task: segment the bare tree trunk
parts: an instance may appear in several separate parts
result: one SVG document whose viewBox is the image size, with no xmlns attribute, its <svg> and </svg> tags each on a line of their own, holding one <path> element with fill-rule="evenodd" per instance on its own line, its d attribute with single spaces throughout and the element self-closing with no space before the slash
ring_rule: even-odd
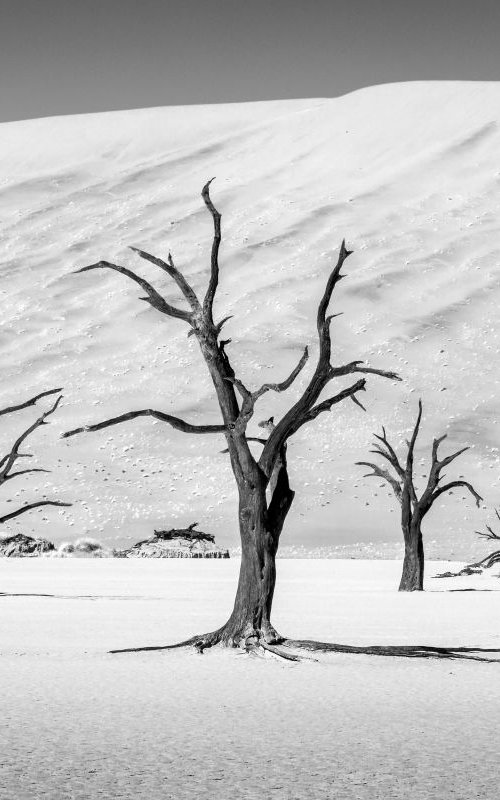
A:
<svg viewBox="0 0 500 800">
<path fill-rule="evenodd" d="M 242 552 L 239 578 L 233 611 L 228 621 L 220 631 L 220 641 L 235 646 L 243 646 L 252 639 L 272 644 L 281 640 L 271 622 L 271 614 L 276 578 L 276 556 L 281 532 L 284 522 L 292 503 L 294 494 L 289 487 L 285 464 L 283 464 L 269 507 L 266 498 L 265 480 L 251 487 L 246 484 L 240 488 L 239 521 Z"/>
<path fill-rule="evenodd" d="M 399 587 L 399 591 L 423 591 L 424 565 L 424 556 L 423 541 L 420 526 L 420 520 L 413 520 L 407 528 L 403 527 L 403 532 L 405 544 L 405 551 L 401 581 Z"/>
<path fill-rule="evenodd" d="M 424 586 L 424 554 L 423 539 L 421 531 L 419 531 L 418 552 L 420 564 L 420 590 L 423 590 Z"/>
<path fill-rule="evenodd" d="M 242 537 L 242 553 L 238 585 L 232 614 L 221 632 L 221 642 L 235 646 L 244 646 L 249 638 L 264 639 L 264 641 L 273 642 L 279 638 L 271 623 L 271 611 L 276 579 L 275 559 L 276 553 L 271 532 L 261 531 L 257 541 L 254 533 L 247 528 Z"/>
</svg>

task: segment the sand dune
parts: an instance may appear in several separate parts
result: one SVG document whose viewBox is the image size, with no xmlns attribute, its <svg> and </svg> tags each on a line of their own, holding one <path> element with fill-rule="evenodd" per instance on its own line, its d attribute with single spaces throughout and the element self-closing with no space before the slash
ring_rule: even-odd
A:
<svg viewBox="0 0 500 800">
<path fill-rule="evenodd" d="M 134 408 L 155 407 L 200 422 L 218 420 L 209 382 L 192 338 L 186 342 L 186 329 L 139 302 L 136 287 L 114 274 L 71 275 L 72 270 L 103 257 L 142 271 L 172 300 L 179 300 L 165 278 L 126 249 L 134 244 L 162 256 L 169 250 L 200 292 L 205 285 L 211 237 L 210 221 L 199 196 L 202 184 L 214 174 L 213 197 L 223 214 L 222 278 L 217 314 L 236 314 L 227 326 L 233 359 L 250 385 L 284 376 L 304 344 L 314 342 L 314 308 L 342 237 L 356 251 L 348 263 L 349 278 L 338 288 L 333 310 L 346 312 L 334 325 L 335 360 L 362 359 L 400 372 L 405 381 L 396 387 L 374 378 L 368 385 L 366 416 L 350 402 L 297 436 L 290 448 L 292 478 L 298 493 L 283 543 L 290 546 L 399 541 L 396 511 L 386 489 L 363 481 L 353 464 L 366 455 L 372 432 L 384 423 L 401 444 L 414 417 L 418 397 L 423 396 L 426 414 L 422 443 L 447 430 L 450 448 L 470 443 L 472 449 L 457 467 L 458 474 L 467 474 L 490 505 L 498 502 L 500 474 L 498 414 L 499 198 L 500 86 L 495 83 L 416 83 L 367 88 L 341 98 L 157 109 L 34 120 L 0 125 L 0 288 L 2 300 L 2 404 L 55 385 L 64 385 L 64 403 L 52 424 L 32 439 L 39 463 L 54 470 L 39 491 L 75 503 L 71 509 L 36 513 L 9 526 L 60 540 L 88 532 L 110 544 L 129 542 L 159 526 L 198 521 L 224 545 L 235 546 L 235 495 L 221 439 L 191 439 L 147 419 L 67 442 L 57 437 L 63 430 Z M 472 532 L 490 518 L 459 493 L 445 501 L 426 524 L 431 553 L 444 557 L 482 553 Z M 286 408 L 284 397 L 265 397 L 257 421 Z M 33 415 L 31 409 L 1 425 L 5 441 Z M 33 499 L 34 482 L 19 478 L 12 500 Z"/>
</svg>

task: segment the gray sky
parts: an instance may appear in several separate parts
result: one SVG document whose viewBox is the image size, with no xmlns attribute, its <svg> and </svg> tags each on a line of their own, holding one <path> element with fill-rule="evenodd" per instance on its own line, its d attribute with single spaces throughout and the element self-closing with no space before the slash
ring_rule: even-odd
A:
<svg viewBox="0 0 500 800">
<path fill-rule="evenodd" d="M 335 96 L 363 86 L 394 81 L 431 79 L 500 80 L 500 2 L 494 0 L 355 0 L 123 0 L 0 0 L 0 121 L 63 114 L 175 104 Z"/>
</svg>

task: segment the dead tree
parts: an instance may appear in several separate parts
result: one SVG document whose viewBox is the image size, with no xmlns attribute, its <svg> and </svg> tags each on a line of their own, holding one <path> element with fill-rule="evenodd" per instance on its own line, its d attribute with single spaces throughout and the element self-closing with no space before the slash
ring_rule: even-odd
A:
<svg viewBox="0 0 500 800">
<path fill-rule="evenodd" d="M 435 578 L 457 577 L 480 574 L 485 570 L 489 569 L 500 562 L 500 550 L 495 550 L 479 561 L 468 564 L 457 572 L 447 572 L 434 576 Z M 493 530 L 491 526 L 486 525 L 486 532 L 476 531 L 479 536 L 491 541 L 500 541 L 500 535 Z M 500 522 L 500 512 L 495 508 L 495 515 Z"/>
<path fill-rule="evenodd" d="M 358 465 L 370 467 L 373 471 L 364 476 L 382 478 L 390 485 L 401 507 L 401 523 L 405 547 L 403 568 L 399 591 L 423 591 L 424 571 L 424 551 L 422 533 L 422 521 L 436 500 L 442 495 L 456 488 L 464 487 L 472 494 L 478 507 L 482 499 L 469 482 L 461 479 L 442 484 L 442 470 L 469 448 L 465 447 L 441 460 L 438 457 L 438 448 L 447 435 L 433 440 L 431 463 L 426 487 L 422 494 L 418 496 L 414 481 L 414 451 L 422 416 L 422 403 L 419 399 L 419 409 L 411 440 L 407 442 L 407 451 L 406 462 L 403 466 L 394 449 L 387 440 L 386 431 L 382 427 L 382 436 L 375 435 L 376 441 L 372 452 L 389 463 L 389 469 L 372 462 L 357 462 Z"/>
<path fill-rule="evenodd" d="M 61 394 L 52 406 L 46 411 L 16 439 L 9 453 L 0 458 L 0 486 L 19 476 L 39 472 L 50 472 L 46 469 L 33 467 L 23 469 L 14 469 L 19 459 L 32 458 L 31 454 L 20 452 L 20 448 L 26 439 L 40 426 L 48 424 L 46 419 L 55 412 L 62 398 Z M 43 500 L 27 504 L 11 512 L 0 517 L 0 524 L 8 521 L 36 508 L 44 506 L 71 506 L 71 504 L 59 501 Z M 33 405 L 41 398 L 59 393 L 62 389 L 58 388 L 43 392 L 22 403 L 0 409 L 0 416 L 6 415 Z"/>
<path fill-rule="evenodd" d="M 165 261 L 135 247 L 131 248 L 137 255 L 160 268 L 175 282 L 186 303 L 186 309 L 171 305 L 151 284 L 129 269 L 104 260 L 79 269 L 78 273 L 103 269 L 116 271 L 139 285 L 146 295 L 140 298 L 164 315 L 178 319 L 188 326 L 188 336 L 195 335 L 213 383 L 222 418 L 220 425 L 196 425 L 177 417 L 149 408 L 135 411 L 66 432 L 64 436 L 96 431 L 140 417 L 152 417 L 188 434 L 224 434 L 239 497 L 239 528 L 242 552 L 240 572 L 233 611 L 225 624 L 216 631 L 197 635 L 180 644 L 139 648 L 133 650 L 166 649 L 177 646 L 193 645 L 200 651 L 218 644 L 249 649 L 258 647 L 280 653 L 283 657 L 296 660 L 296 656 L 285 652 L 285 646 L 346 652 L 376 652 L 383 655 L 420 655 L 436 648 L 359 648 L 333 644 L 290 640 L 279 635 L 271 623 L 271 611 L 276 579 L 275 559 L 283 526 L 294 499 L 294 493 L 289 483 L 286 456 L 287 441 L 303 427 L 344 400 L 350 398 L 360 405 L 357 395 L 365 389 L 365 379 L 361 378 L 324 399 L 319 399 L 323 391 L 332 380 L 355 374 L 372 374 L 399 381 L 397 374 L 366 366 L 360 361 L 352 361 L 340 366 L 332 366 L 330 326 L 333 316 L 327 313 L 333 290 L 342 277 L 341 269 L 350 252 L 343 241 L 336 263 L 329 276 L 317 310 L 318 356 L 312 373 L 303 392 L 279 421 L 269 420 L 267 439 L 247 436 L 247 427 L 254 414 L 257 401 L 268 392 L 284 392 L 290 387 L 306 365 L 309 355 L 307 346 L 291 373 L 281 382 L 264 384 L 256 389 L 249 389 L 236 374 L 227 353 L 230 340 L 221 338 L 221 331 L 229 316 L 217 322 L 214 318 L 214 302 L 219 282 L 219 251 L 221 240 L 221 216 L 210 198 L 210 180 L 202 189 L 202 198 L 212 218 L 214 227 L 208 287 L 203 298 L 199 298 L 186 278 L 176 267 L 170 253 Z M 252 441 L 263 447 L 259 458 L 251 447 Z"/>
</svg>

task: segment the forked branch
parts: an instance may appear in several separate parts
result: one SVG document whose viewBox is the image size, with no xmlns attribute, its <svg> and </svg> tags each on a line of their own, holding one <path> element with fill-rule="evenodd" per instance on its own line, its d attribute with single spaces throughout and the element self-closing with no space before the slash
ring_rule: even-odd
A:
<svg viewBox="0 0 500 800">
<path fill-rule="evenodd" d="M 366 382 L 364 379 L 360 379 L 355 383 L 331 397 L 324 400 L 311 408 L 303 417 L 300 426 L 315 419 L 319 414 L 330 410 L 332 406 L 350 397 L 354 399 L 358 392 L 366 390 Z"/>
<path fill-rule="evenodd" d="M 148 303 L 162 313 L 169 316 L 181 319 L 191 324 L 192 320 L 192 313 L 177 308 L 168 303 L 153 287 L 150 283 L 127 268 L 112 263 L 107 261 L 100 261 L 96 263 L 86 266 L 75 271 L 76 274 L 98 269 L 110 269 L 124 275 L 139 285 L 146 293 L 147 297 L 140 299 Z"/>
<path fill-rule="evenodd" d="M 34 432 L 39 427 L 45 424 L 48 417 L 55 412 L 63 396 L 59 396 L 51 408 L 46 411 L 16 439 L 9 453 L 3 456 L 0 460 L 0 486 L 9 478 L 9 474 L 16 461 L 20 458 L 27 455 L 19 452 L 20 447 L 30 434 Z M 52 391 L 43 394 L 52 394 Z"/>
<path fill-rule="evenodd" d="M 369 462 L 361 461 L 356 463 L 356 465 L 368 467 L 372 469 L 372 473 L 367 473 L 362 477 L 376 477 L 384 479 L 392 488 L 397 499 L 401 504 L 403 487 L 402 482 L 391 475 L 389 471 L 381 467 L 375 463 Z"/>
<path fill-rule="evenodd" d="M 259 398 L 269 391 L 274 391 L 278 393 L 286 391 L 293 383 L 302 370 L 308 359 L 308 349 L 306 345 L 304 352 L 296 366 L 284 381 L 277 383 L 265 383 L 257 390 L 253 392 L 248 389 L 241 380 L 235 377 L 234 375 L 226 378 L 238 391 L 242 399 L 241 409 L 235 424 L 236 428 L 244 433 L 250 420 L 254 413 L 255 405 Z"/>
<path fill-rule="evenodd" d="M 389 462 L 396 472 L 400 479 L 404 479 L 405 475 L 405 470 L 402 466 L 394 449 L 387 439 L 385 428 L 382 425 L 382 435 L 374 434 L 374 436 L 381 444 L 379 445 L 375 442 L 374 449 L 369 452 L 380 455 Z"/>
<path fill-rule="evenodd" d="M 38 400 L 46 396 L 59 393 L 62 391 L 62 388 L 57 388 L 42 392 L 26 401 L 22 403 L 11 406 L 0 410 L 0 416 L 12 413 L 26 408 L 36 404 Z"/>
<path fill-rule="evenodd" d="M 167 262 L 154 256 L 143 250 L 131 246 L 129 249 L 136 253 L 142 258 L 154 264 L 159 267 L 169 275 L 174 280 L 189 304 L 193 312 L 197 313 L 201 312 L 201 307 L 195 292 L 182 273 L 175 267 L 171 253 L 169 253 Z"/>
<path fill-rule="evenodd" d="M 393 380 L 400 380 L 398 374 L 366 366 L 360 361 L 353 361 L 343 366 L 333 367 L 330 362 L 331 354 L 331 338 L 330 325 L 334 315 L 326 316 L 334 288 L 343 276 L 341 270 L 345 261 L 351 253 L 342 241 L 337 261 L 328 279 L 325 289 L 318 306 L 317 317 L 317 327 L 319 343 L 318 360 L 313 374 L 301 397 L 276 425 L 269 438 L 259 461 L 259 466 L 267 476 L 271 474 L 275 463 L 283 446 L 289 438 L 305 424 L 324 412 L 329 411 L 333 405 L 349 397 L 363 408 L 356 395 L 365 388 L 365 381 L 361 380 L 324 401 L 318 403 L 320 395 L 330 381 L 335 378 L 357 373 L 369 373 Z"/>
<path fill-rule="evenodd" d="M 43 468 L 27 468 L 29 469 L 19 470 L 11 473 L 7 475 L 4 479 L 4 483 L 14 478 L 22 475 L 37 472 L 51 473 L 49 472 L 51 471 Z"/>
<path fill-rule="evenodd" d="M 0 459 L 0 486 L 16 477 L 37 472 L 50 472 L 42 468 L 30 468 L 11 471 L 18 459 L 28 457 L 32 455 L 20 452 L 20 448 L 24 441 L 39 427 L 47 424 L 46 419 L 55 412 L 62 398 L 61 394 L 49 409 L 41 414 L 15 441 L 10 451 Z M 60 501 L 44 500 L 28 504 L 18 509 L 0 517 L 0 525 L 35 508 L 43 506 L 59 506 L 68 507 L 73 504 Z M 53 389 L 41 393 L 23 403 L 4 409 L 0 414 L 5 414 L 22 409 L 35 404 L 40 398 L 58 393 L 62 389 Z"/>
</svg>

